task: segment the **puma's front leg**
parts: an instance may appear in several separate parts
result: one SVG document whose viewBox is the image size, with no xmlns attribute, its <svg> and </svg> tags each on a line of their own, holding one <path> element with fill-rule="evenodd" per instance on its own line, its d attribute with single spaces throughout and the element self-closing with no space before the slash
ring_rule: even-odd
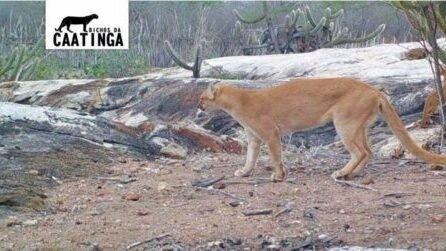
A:
<svg viewBox="0 0 446 251">
<path fill-rule="evenodd" d="M 246 134 L 248 142 L 247 156 L 246 159 L 245 166 L 242 168 L 235 171 L 234 175 L 238 177 L 246 177 L 250 175 L 255 167 L 261 144 L 261 140 L 258 138 L 251 132 L 247 129 L 245 129 Z"/>
</svg>

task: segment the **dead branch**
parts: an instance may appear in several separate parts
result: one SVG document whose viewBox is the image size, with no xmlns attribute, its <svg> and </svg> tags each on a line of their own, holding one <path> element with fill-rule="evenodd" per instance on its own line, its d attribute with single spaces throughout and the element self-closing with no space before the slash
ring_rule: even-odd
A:
<svg viewBox="0 0 446 251">
<path fill-rule="evenodd" d="M 257 178 L 253 180 L 241 181 L 226 181 L 222 182 L 223 184 L 228 185 L 237 185 L 241 184 L 250 185 L 254 185 L 270 183 L 278 183 L 270 178 Z M 297 178 L 289 178 L 284 181 L 284 182 L 293 184 L 297 184 Z"/>
<path fill-rule="evenodd" d="M 256 210 L 244 211 L 241 213 L 245 216 L 249 216 L 262 215 L 268 215 L 272 213 L 274 211 L 271 209 L 259 209 L 261 210 Z"/>
<path fill-rule="evenodd" d="M 102 180 L 116 182 L 122 184 L 127 184 L 133 182 L 135 182 L 137 179 L 134 177 L 125 178 L 119 177 L 97 177 L 98 180 Z"/>
<path fill-rule="evenodd" d="M 377 192 L 378 192 L 378 190 L 368 186 L 359 184 L 349 181 L 344 180 L 340 180 L 336 178 L 332 177 L 333 180 L 337 183 L 342 184 L 356 188 L 358 188 L 372 191 Z"/>
<path fill-rule="evenodd" d="M 139 241 L 131 244 L 126 247 L 126 250 L 130 250 L 131 249 L 139 246 L 143 244 L 151 242 L 155 240 L 158 241 L 167 237 L 169 237 L 172 235 L 170 234 L 163 234 L 163 235 L 156 237 L 151 238 L 143 241 Z"/>
<path fill-rule="evenodd" d="M 201 187 L 205 188 L 210 186 L 224 179 L 226 177 L 224 176 L 220 176 L 222 177 L 213 178 L 202 180 L 198 180 L 192 181 L 192 186 L 195 187 Z"/>
<path fill-rule="evenodd" d="M 197 187 L 193 187 L 198 190 L 206 191 L 210 194 L 221 194 L 234 199 L 241 201 L 246 201 L 246 199 L 235 195 L 221 190 L 211 188 L 207 187 L 209 188 Z"/>
<path fill-rule="evenodd" d="M 393 193 L 388 193 L 383 195 L 383 197 L 393 197 L 400 198 L 406 196 L 411 196 L 416 194 L 414 193 L 398 192 L 391 192 Z"/>
<path fill-rule="evenodd" d="M 292 211 L 295 205 L 295 203 L 293 202 L 288 202 L 282 210 L 278 212 L 274 215 L 274 218 L 276 218 L 285 213 L 288 213 Z"/>
</svg>

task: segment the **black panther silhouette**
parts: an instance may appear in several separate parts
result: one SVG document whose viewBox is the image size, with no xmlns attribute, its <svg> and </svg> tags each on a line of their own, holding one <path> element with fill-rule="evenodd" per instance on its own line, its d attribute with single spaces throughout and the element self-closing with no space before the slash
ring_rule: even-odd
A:
<svg viewBox="0 0 446 251">
<path fill-rule="evenodd" d="M 83 31 L 86 32 L 87 32 L 86 28 L 89 23 L 94 19 L 95 19 L 99 18 L 97 14 L 93 14 L 88 16 L 82 17 L 78 17 L 70 16 L 63 18 L 63 19 L 58 29 L 54 29 L 59 32 L 63 31 L 61 30 L 65 25 L 69 32 L 73 32 L 70 29 L 70 25 L 75 24 L 75 25 L 82 24 L 83 26 Z"/>
</svg>

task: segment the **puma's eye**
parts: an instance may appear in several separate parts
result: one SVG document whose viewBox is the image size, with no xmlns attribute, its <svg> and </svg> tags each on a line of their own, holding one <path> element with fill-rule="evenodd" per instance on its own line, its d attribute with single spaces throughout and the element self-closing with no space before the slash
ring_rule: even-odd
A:
<svg viewBox="0 0 446 251">
<path fill-rule="evenodd" d="M 199 105 L 199 109 L 204 110 L 205 110 L 204 103 L 202 100 L 200 100 Z"/>
</svg>

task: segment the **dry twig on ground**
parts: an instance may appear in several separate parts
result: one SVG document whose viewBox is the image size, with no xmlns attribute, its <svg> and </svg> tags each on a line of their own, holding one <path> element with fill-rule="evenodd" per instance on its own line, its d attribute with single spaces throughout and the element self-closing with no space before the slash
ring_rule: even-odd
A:
<svg viewBox="0 0 446 251">
<path fill-rule="evenodd" d="M 254 210 L 244 211 L 241 213 L 245 216 L 249 216 L 262 215 L 268 215 L 272 213 L 274 211 L 271 209 L 257 209 L 259 210 Z"/>
<path fill-rule="evenodd" d="M 195 189 L 203 191 L 206 191 L 211 194 L 221 194 L 234 199 L 241 201 L 246 201 L 246 199 L 235 195 L 221 190 L 211 188 L 195 187 L 194 187 Z"/>
<path fill-rule="evenodd" d="M 133 248 L 137 247 L 146 243 L 148 243 L 154 241 L 160 241 L 160 240 L 171 236 L 171 234 L 163 234 L 163 235 L 156 237 L 151 238 L 143 241 L 139 241 L 131 244 L 126 247 L 126 250 L 129 250 Z"/>
<path fill-rule="evenodd" d="M 378 192 L 378 190 L 368 186 L 359 184 L 349 181 L 344 180 L 340 180 L 336 178 L 332 177 L 333 180 L 337 183 L 349 186 L 356 188 L 358 188 L 372 191 L 377 192 Z"/>
</svg>

